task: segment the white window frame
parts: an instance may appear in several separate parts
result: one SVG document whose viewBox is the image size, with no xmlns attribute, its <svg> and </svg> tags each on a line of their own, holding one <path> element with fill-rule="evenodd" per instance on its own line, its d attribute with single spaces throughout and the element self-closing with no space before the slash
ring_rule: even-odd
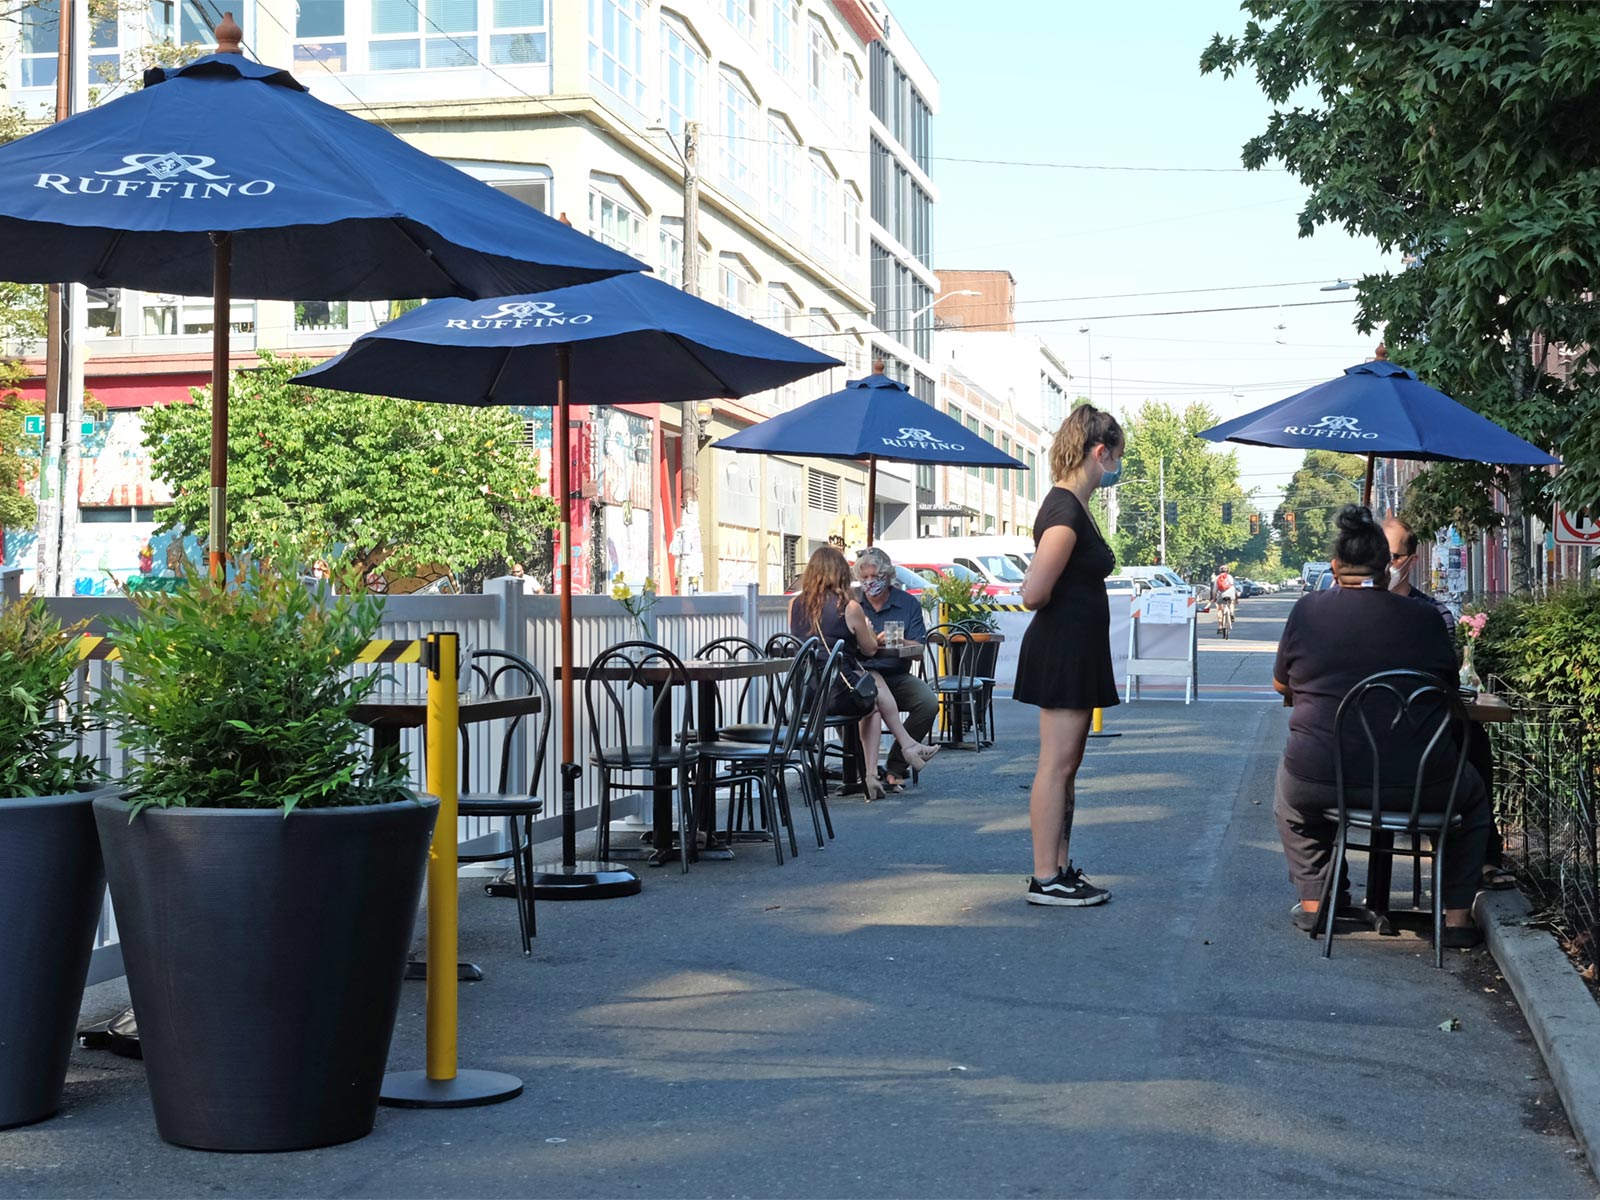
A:
<svg viewBox="0 0 1600 1200">
<path fill-rule="evenodd" d="M 842 198 L 842 246 L 847 259 L 854 262 L 860 262 L 863 252 L 863 199 L 854 181 L 846 181 L 841 188 Z"/>
<path fill-rule="evenodd" d="M 757 25 L 755 8 L 758 0 L 724 0 L 724 17 L 737 32 L 748 41 L 754 42 Z"/>
<path fill-rule="evenodd" d="M 753 318 L 757 283 L 750 269 L 738 255 L 725 252 L 719 256 L 718 289 L 717 303 L 726 310 L 748 318 Z"/>
<path fill-rule="evenodd" d="M 808 17 L 807 69 L 808 98 L 811 108 L 831 126 L 832 103 L 831 94 L 837 47 L 831 31 L 819 15 L 813 12 Z"/>
<path fill-rule="evenodd" d="M 824 153 L 813 149 L 810 153 L 810 228 L 813 247 L 824 258 L 833 259 L 836 244 L 832 235 L 835 219 L 839 181 L 837 173 Z"/>
<path fill-rule="evenodd" d="M 684 259 L 684 234 L 682 218 L 663 216 L 658 229 L 658 248 L 657 267 L 658 277 L 663 281 L 681 289 L 685 286 Z"/>
<path fill-rule="evenodd" d="M 624 102 L 636 109 L 642 108 L 645 96 L 644 24 L 647 7 L 643 0 L 588 0 L 588 64 L 591 80 L 602 85 Z M 608 45 L 608 34 L 614 34 L 614 40 Z"/>
<path fill-rule="evenodd" d="M 661 123 L 675 136 L 681 136 L 685 121 L 701 119 L 704 87 L 710 56 L 683 19 L 667 10 L 663 10 L 660 23 L 661 101 Z"/>
<path fill-rule="evenodd" d="M 860 126 L 863 90 L 863 71 L 853 56 L 846 54 L 841 55 L 843 132 L 847 143 L 852 143 Z"/>
<path fill-rule="evenodd" d="M 773 70 L 783 78 L 793 81 L 797 76 L 801 5 L 800 0 L 771 0 L 768 7 L 770 27 L 768 40 L 770 63 Z"/>
<path fill-rule="evenodd" d="M 724 66 L 719 69 L 719 132 L 721 136 L 721 150 L 719 164 L 723 181 L 742 196 L 754 200 L 758 185 L 758 175 L 754 165 L 755 123 L 760 110 L 755 96 L 741 75 L 732 67 Z"/>
<path fill-rule="evenodd" d="M 800 141 L 798 134 L 784 114 L 772 110 L 768 115 L 767 133 L 768 147 L 767 197 L 768 215 L 777 225 L 793 234 L 798 234 L 800 230 L 798 195 L 800 187 L 799 162 Z"/>
<path fill-rule="evenodd" d="M 597 240 L 636 257 L 642 254 L 646 219 L 635 198 L 613 177 L 591 174 L 589 190 L 589 234 Z"/>
<path fill-rule="evenodd" d="M 412 7 L 406 0 L 368 0 L 368 28 L 365 47 L 368 70 L 382 72 L 421 69 L 423 50 L 422 28 L 423 22 L 420 9 Z M 417 61 L 378 65 L 375 51 L 388 46 L 408 46 L 415 49 Z M 392 6 L 403 20 L 409 20 L 411 27 L 407 29 L 379 31 L 376 9 L 380 5 Z"/>
<path fill-rule="evenodd" d="M 350 54 L 352 43 L 352 4 L 360 0 L 335 0 L 340 8 L 339 32 L 324 34 L 302 34 L 300 27 L 300 11 L 297 6 L 293 36 L 293 59 L 296 70 L 305 70 L 314 66 L 337 73 L 347 72 L 350 68 Z"/>
</svg>

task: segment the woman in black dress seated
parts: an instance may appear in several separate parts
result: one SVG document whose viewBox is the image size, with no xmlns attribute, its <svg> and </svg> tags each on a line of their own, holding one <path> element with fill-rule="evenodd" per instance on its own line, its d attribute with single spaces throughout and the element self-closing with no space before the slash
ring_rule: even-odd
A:
<svg viewBox="0 0 1600 1200">
<path fill-rule="evenodd" d="M 1274 810 L 1291 877 L 1301 901 L 1290 911 L 1295 928 L 1315 932 L 1323 887 L 1332 862 L 1337 827 L 1323 814 L 1338 807 L 1335 769 L 1334 719 L 1343 697 L 1364 678 L 1387 670 L 1413 670 L 1435 676 L 1443 688 L 1455 689 L 1457 666 L 1451 639 L 1434 608 L 1387 591 L 1391 553 L 1386 535 L 1366 508 L 1348 504 L 1339 514 L 1331 567 L 1338 586 L 1300 598 L 1292 610 L 1279 642 L 1273 687 L 1293 701 L 1288 740 L 1278 772 Z M 1482 934 L 1471 921 L 1470 907 L 1479 882 L 1491 822 L 1487 794 L 1480 776 L 1469 765 L 1462 776 L 1454 807 L 1462 826 L 1451 833 L 1444 865 L 1445 946 L 1463 948 L 1480 943 Z M 1410 812 L 1420 756 L 1413 730 L 1386 740 L 1382 728 L 1375 729 L 1384 778 L 1394 780 L 1382 788 L 1384 807 Z M 1424 809 L 1442 812 L 1447 802 L 1458 751 L 1447 747 L 1431 755 L 1423 793 Z M 1346 732 L 1347 793 L 1352 803 L 1370 806 L 1370 794 L 1350 780 L 1370 779 L 1363 734 Z M 1348 905 L 1348 880 L 1340 879 L 1335 904 Z"/>
<path fill-rule="evenodd" d="M 859 660 L 879 654 L 881 635 L 874 631 L 860 604 L 847 595 L 852 576 L 849 564 L 837 547 L 823 546 L 813 554 L 799 582 L 799 594 L 789 603 L 790 634 L 801 640 L 818 636 L 829 652 L 841 640 L 847 650 L 841 657 L 841 675 L 833 690 L 830 713 L 840 715 L 854 714 L 844 677 L 854 680 L 864 672 Z M 877 771 L 881 727 L 889 728 L 911 769 L 922 771 L 939 748 L 916 742 L 905 729 L 890 691 L 876 672 L 865 672 L 876 684 L 876 701 L 873 710 L 860 718 L 860 734 L 865 766 L 863 785 L 868 801 L 881 798 L 885 793 Z"/>
<path fill-rule="evenodd" d="M 1120 474 L 1125 434 L 1113 416 L 1088 404 L 1074 409 L 1056 433 L 1048 458 L 1054 485 L 1046 495 L 1033 525 L 1037 548 L 1023 586 L 1022 603 L 1034 613 L 1021 645 L 1013 699 L 1040 707 L 1040 758 L 1029 798 L 1034 865 L 1026 897 L 1028 903 L 1080 907 L 1104 903 L 1111 892 L 1091 885 L 1069 859 L 1069 842 L 1075 803 L 1075 781 L 1094 709 L 1118 704 L 1109 640 L 1110 607 L 1104 582 L 1115 566 L 1114 556 L 1086 507 L 1096 488 L 1113 486 Z"/>
</svg>

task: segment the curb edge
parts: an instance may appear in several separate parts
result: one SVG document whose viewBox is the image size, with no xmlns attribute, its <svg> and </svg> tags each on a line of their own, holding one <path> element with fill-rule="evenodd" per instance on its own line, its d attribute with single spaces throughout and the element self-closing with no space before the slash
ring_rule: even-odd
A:
<svg viewBox="0 0 1600 1200">
<path fill-rule="evenodd" d="M 1473 915 L 1484 930 L 1487 945 L 1527 1021 L 1567 1114 L 1568 1121 L 1592 1171 L 1600 1175 L 1600 1007 L 1549 932 L 1526 924 L 1533 910 L 1520 891 L 1480 892 L 1473 905 Z"/>
</svg>

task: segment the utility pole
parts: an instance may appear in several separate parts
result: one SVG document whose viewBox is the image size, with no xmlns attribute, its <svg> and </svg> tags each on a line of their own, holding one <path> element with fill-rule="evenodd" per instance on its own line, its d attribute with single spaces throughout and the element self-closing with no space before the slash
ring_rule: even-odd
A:
<svg viewBox="0 0 1600 1200">
<path fill-rule="evenodd" d="M 698 552 L 702 544 L 698 522 L 698 456 L 701 441 L 697 402 L 685 401 L 680 405 L 682 510 L 680 528 L 686 531 L 679 563 L 683 584 L 680 590 L 686 593 L 690 572 L 684 563 Z M 691 296 L 698 296 L 700 291 L 699 249 L 698 245 L 699 199 L 698 157 L 699 127 L 698 121 L 686 120 L 683 124 L 683 188 L 684 192 L 682 265 L 684 290 Z"/>
<path fill-rule="evenodd" d="M 45 444 L 40 465 L 37 514 L 38 530 L 37 591 L 42 595 L 57 595 L 65 572 L 60 570 L 60 538 L 63 501 L 61 471 L 63 448 L 66 383 L 63 377 L 63 366 L 70 363 L 70 348 L 66 345 L 67 315 L 62 284 L 50 284 L 47 288 L 47 333 L 45 394 L 44 398 Z M 58 44 L 55 121 L 65 120 L 71 113 L 73 66 L 72 41 L 73 8 L 71 0 L 58 0 Z"/>
<path fill-rule="evenodd" d="M 1160 521 L 1159 528 L 1159 557 L 1161 566 L 1167 563 L 1166 535 L 1166 514 L 1164 472 L 1164 455 L 1159 459 L 1158 472 L 1158 512 Z"/>
<path fill-rule="evenodd" d="M 60 361 L 64 376 L 64 445 L 58 583 L 61 594 L 73 594 L 75 583 L 79 518 L 85 378 L 87 296 L 85 286 L 76 283 L 64 285 L 62 323 L 65 339 Z M 71 6 L 72 73 L 68 113 L 83 112 L 88 106 L 87 38 L 90 27 L 87 0 L 62 0 L 63 9 Z"/>
</svg>

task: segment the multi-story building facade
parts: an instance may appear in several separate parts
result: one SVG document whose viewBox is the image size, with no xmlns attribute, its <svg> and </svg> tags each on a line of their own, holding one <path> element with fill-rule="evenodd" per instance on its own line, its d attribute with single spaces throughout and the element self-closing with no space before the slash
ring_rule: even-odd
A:
<svg viewBox="0 0 1600 1200">
<path fill-rule="evenodd" d="M 246 51 L 265 62 L 288 63 L 314 94 L 388 128 L 418 147 L 652 265 L 660 276 L 726 307 L 820 346 L 845 365 L 773 393 L 702 407 L 703 437 L 685 447 L 678 405 L 583 410 L 579 467 L 606 481 L 580 510 L 575 539 L 592 551 L 575 584 L 601 591 L 614 570 L 710 590 L 746 583 L 778 588 L 811 549 L 864 516 L 864 473 L 859 467 L 720 453 L 709 440 L 866 374 L 875 356 L 900 345 L 875 328 L 871 266 L 877 226 L 869 220 L 871 144 L 886 137 L 904 155 L 916 141 L 906 124 L 903 143 L 872 110 L 867 86 L 888 18 L 869 0 L 538 0 L 243 0 Z M 183 398 L 206 380 L 211 300 L 109 290 L 90 293 L 88 387 L 111 411 L 109 438 L 136 450 L 139 407 Z M 322 359 L 389 317 L 389 305 L 307 298 L 298 303 L 238 301 L 233 307 L 233 359 L 245 367 L 259 348 Z M 159 2 L 94 25 L 92 54 L 127 67 L 151 40 L 209 43 L 198 8 Z M 160 487 L 132 477 L 114 491 L 79 552 L 80 567 L 116 566 L 146 539 Z M 53 102 L 54 28 L 25 23 L 19 42 L 0 51 L 11 97 L 42 111 Z M 690 151 L 699 183 L 697 270 L 685 279 L 685 151 Z M 699 498 L 683 535 L 685 455 L 698 462 Z M 529 435 L 548 447 L 548 422 L 530 412 Z M 137 452 L 120 470 L 138 476 Z"/>
<path fill-rule="evenodd" d="M 1046 448 L 1070 408 L 1070 375 L 1064 361 L 1039 337 L 1018 332 L 1015 323 L 1016 286 L 1013 277 L 1005 270 L 939 270 L 943 295 L 934 309 L 938 322 L 933 342 L 941 409 L 965 424 L 968 429 L 1022 461 L 1029 470 L 996 471 L 991 469 L 940 468 L 934 475 L 933 498 L 919 509 L 919 533 L 934 536 L 957 532 L 1030 533 L 1038 502 L 1049 485 Z"/>
<path fill-rule="evenodd" d="M 931 124 L 938 107 L 938 82 L 902 29 L 884 13 L 885 34 L 869 46 L 869 100 L 870 252 L 873 357 L 885 364 L 886 372 L 929 404 L 937 399 L 933 353 L 934 306 L 941 286 L 933 268 L 933 207 L 938 195 L 931 178 Z M 880 466 L 877 529 L 891 536 L 912 536 L 917 530 L 915 507 L 933 502 L 933 467 Z"/>
</svg>

